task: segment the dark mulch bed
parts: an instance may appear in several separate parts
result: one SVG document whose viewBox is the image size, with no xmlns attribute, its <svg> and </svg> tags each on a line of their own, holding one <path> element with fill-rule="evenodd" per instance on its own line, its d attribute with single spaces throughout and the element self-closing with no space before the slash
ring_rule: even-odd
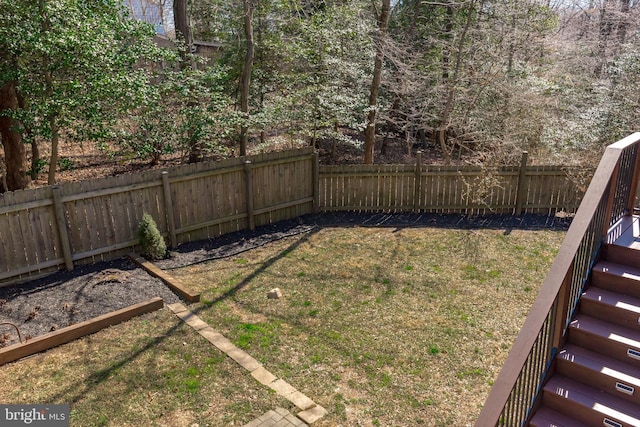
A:
<svg viewBox="0 0 640 427">
<path fill-rule="evenodd" d="M 23 284 L 0 288 L 0 323 L 7 322 L 17 326 L 23 338 L 33 337 L 159 296 L 168 304 L 180 300 L 159 280 L 149 275 L 126 258 L 79 267 L 69 272 L 63 271 L 41 279 Z M 549 229 L 566 230 L 570 224 L 571 218 L 528 215 L 517 217 L 502 215 L 476 216 L 425 214 L 382 214 L 326 213 L 318 215 L 306 215 L 296 219 L 229 234 L 218 238 L 184 244 L 171 253 L 169 258 L 155 263 L 161 268 L 168 270 L 220 258 L 228 257 L 287 237 L 310 232 L 318 228 L 330 226 L 357 227 L 392 227 L 397 228 L 416 227 L 485 228 L 504 229 L 506 233 L 513 229 Z M 18 342 L 17 333 L 11 325 L 0 325 L 0 347 Z"/>
<path fill-rule="evenodd" d="M 78 267 L 71 271 L 62 271 L 41 279 L 18 285 L 0 288 L 0 323 L 7 322 L 17 327 L 23 340 L 90 319 L 159 296 L 167 303 L 178 302 L 179 298 L 174 294 L 158 279 L 153 278 L 125 257 L 113 261 Z M 0 324 L 0 347 L 18 343 L 19 338 L 14 326 Z"/>
<path fill-rule="evenodd" d="M 338 212 L 303 216 L 293 220 L 283 221 L 276 224 L 259 227 L 252 231 L 247 230 L 231 233 L 217 238 L 184 244 L 172 252 L 172 257 L 155 263 L 162 269 L 172 269 L 207 261 L 236 255 L 243 252 L 287 237 L 309 232 L 319 228 L 332 226 L 347 227 L 391 227 L 396 228 L 419 227 L 442 227 L 467 229 L 480 228 L 504 229 L 506 233 L 512 229 L 548 229 L 567 230 L 573 218 L 565 216 L 523 215 L 518 217 L 505 215 L 494 215 L 472 216 L 449 214 L 419 214 L 385 213 L 376 214 L 366 213 Z"/>
</svg>

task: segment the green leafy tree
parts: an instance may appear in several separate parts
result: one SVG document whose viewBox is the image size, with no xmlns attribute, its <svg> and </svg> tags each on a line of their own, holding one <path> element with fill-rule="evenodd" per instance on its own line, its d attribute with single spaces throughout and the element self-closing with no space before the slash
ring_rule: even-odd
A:
<svg viewBox="0 0 640 427">
<path fill-rule="evenodd" d="M 148 97 L 133 110 L 130 118 L 119 125 L 119 141 L 123 151 L 134 157 L 150 160 L 151 165 L 157 165 L 165 154 L 181 152 L 185 160 L 192 163 L 202 160 L 204 156 L 227 157 L 228 153 L 226 142 L 234 137 L 234 130 L 241 121 L 240 115 L 233 110 L 231 98 L 224 92 L 227 76 L 226 70 L 219 66 L 212 66 L 201 69 L 194 69 L 189 66 L 182 69 L 167 69 L 158 74 L 156 80 L 147 86 Z"/>
<path fill-rule="evenodd" d="M 255 95 L 261 101 L 259 107 L 261 122 L 270 126 L 287 128 L 292 138 L 296 135 L 308 139 L 313 146 L 320 137 L 339 138 L 339 134 L 335 130 L 338 125 L 362 130 L 372 67 L 373 49 L 368 31 L 373 27 L 358 14 L 362 10 L 355 4 L 327 5 L 323 7 L 289 11 L 290 18 L 286 25 L 274 32 L 258 27 L 261 40 L 256 61 L 256 88 L 268 90 Z"/>
<path fill-rule="evenodd" d="M 268 129 L 289 135 L 292 141 L 303 138 L 313 144 L 321 137 L 341 138 L 354 143 L 358 142 L 344 137 L 335 129 L 342 126 L 363 130 L 365 112 L 373 65 L 374 49 L 370 34 L 375 22 L 368 15 L 368 1 L 329 1 L 320 2 L 269 0 L 248 3 L 252 16 L 254 50 L 247 97 L 242 96 L 243 76 L 250 75 L 245 70 L 247 56 L 245 26 L 248 15 L 244 14 L 243 1 L 205 0 L 191 4 L 191 14 L 194 18 L 194 37 L 212 40 L 223 43 L 225 47 L 218 61 L 228 67 L 227 91 L 237 102 L 239 111 L 245 110 L 246 138 L 253 132 L 259 132 L 262 143 Z"/>
<path fill-rule="evenodd" d="M 32 138 L 48 142 L 50 150 L 48 181 L 55 184 L 59 142 L 63 137 L 69 140 L 97 140 L 111 137 L 114 124 L 127 111 L 144 101 L 150 77 L 149 67 L 140 66 L 145 62 L 149 63 L 160 60 L 169 53 L 156 48 L 152 41 L 153 29 L 128 17 L 120 2 L 116 0 L 105 0 L 98 2 L 74 0 L 0 0 L 0 50 L 2 57 L 0 74 L 1 84 L 13 81 L 19 94 L 24 100 L 23 107 L 10 114 L 29 129 Z"/>
</svg>

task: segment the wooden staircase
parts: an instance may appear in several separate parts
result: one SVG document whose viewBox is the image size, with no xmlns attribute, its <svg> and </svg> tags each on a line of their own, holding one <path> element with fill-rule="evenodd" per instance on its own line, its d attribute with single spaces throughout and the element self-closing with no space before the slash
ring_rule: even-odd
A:
<svg viewBox="0 0 640 427">
<path fill-rule="evenodd" d="M 590 426 L 621 427 L 640 426 L 640 249 L 617 245 L 604 245 L 602 260 L 593 267 L 589 285 L 581 296 L 579 305 L 569 327 L 567 343 L 556 356 L 552 375 L 543 388 L 541 405 L 528 424 L 534 427 L 561 427 Z"/>
</svg>

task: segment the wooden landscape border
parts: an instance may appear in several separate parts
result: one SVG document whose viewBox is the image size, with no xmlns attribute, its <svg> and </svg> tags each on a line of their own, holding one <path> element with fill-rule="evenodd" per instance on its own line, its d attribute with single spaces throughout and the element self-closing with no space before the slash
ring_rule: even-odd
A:
<svg viewBox="0 0 640 427">
<path fill-rule="evenodd" d="M 180 280 L 168 274 L 156 266 L 151 262 L 146 260 L 138 255 L 134 253 L 127 255 L 130 259 L 149 274 L 159 279 L 167 286 L 181 297 L 191 303 L 200 301 L 200 294 L 192 291 Z"/>
<path fill-rule="evenodd" d="M 13 361 L 41 352 L 66 343 L 87 335 L 92 334 L 108 327 L 128 320 L 134 317 L 161 309 L 164 305 L 162 298 L 156 297 L 149 300 L 81 322 L 37 337 L 23 343 L 16 344 L 0 349 L 0 366 Z"/>
</svg>

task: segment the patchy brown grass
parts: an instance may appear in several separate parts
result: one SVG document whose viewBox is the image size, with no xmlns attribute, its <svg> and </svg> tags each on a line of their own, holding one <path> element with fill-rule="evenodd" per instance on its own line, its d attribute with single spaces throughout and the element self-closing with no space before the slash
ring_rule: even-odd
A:
<svg viewBox="0 0 640 427">
<path fill-rule="evenodd" d="M 202 302 L 190 308 L 265 365 L 269 369 L 330 411 L 317 425 L 326 426 L 396 425 L 463 426 L 474 421 L 531 305 L 565 233 L 552 231 L 458 230 L 429 228 L 324 228 L 310 234 L 288 238 L 235 256 L 171 271 L 203 294 Z M 164 309 L 36 356 L 0 368 L 0 401 L 14 403 L 71 403 L 73 426 L 111 425 L 222 426 L 244 424 L 275 407 L 293 408 L 169 313 Z M 277 286 L 285 293 L 281 300 L 267 300 L 266 293 Z"/>
<path fill-rule="evenodd" d="M 329 228 L 300 238 L 291 238 L 227 259 L 214 261 L 174 271 L 178 276 L 203 290 L 200 316 L 226 334 L 260 361 L 276 375 L 285 379 L 330 411 L 320 425 L 441 425 L 462 426 L 473 423 L 521 326 L 565 233 L 549 231 L 530 231 L 421 229 Z M 265 295 L 272 287 L 279 287 L 286 296 L 280 300 L 268 300 Z"/>
<path fill-rule="evenodd" d="M 0 403 L 66 403 L 71 405 L 71 426 L 156 426 L 187 427 L 195 424 L 220 426 L 242 425 L 278 406 L 288 408 L 288 402 L 267 391 L 239 366 L 182 323 L 167 309 L 142 316 L 71 343 L 11 364 L 0 367 Z"/>
</svg>

